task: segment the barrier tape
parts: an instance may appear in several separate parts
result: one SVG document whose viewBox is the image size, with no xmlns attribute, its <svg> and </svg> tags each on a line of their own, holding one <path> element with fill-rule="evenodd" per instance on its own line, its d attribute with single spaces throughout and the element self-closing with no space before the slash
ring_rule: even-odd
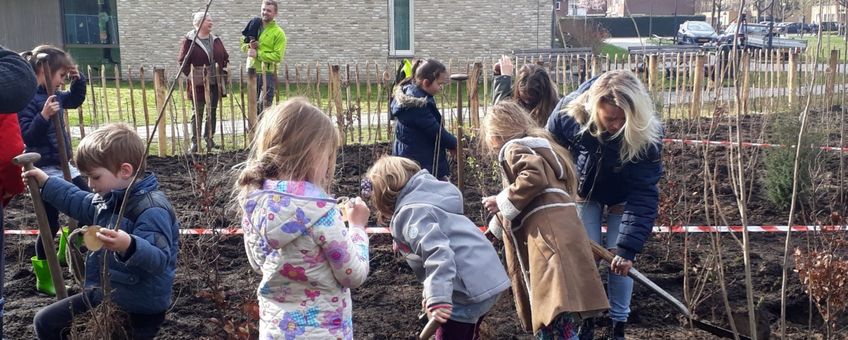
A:
<svg viewBox="0 0 848 340">
<path fill-rule="evenodd" d="M 743 226 L 656 226 L 652 228 L 654 233 L 707 233 L 718 232 L 722 233 L 735 232 L 742 232 Z M 185 235 L 210 235 L 214 234 L 227 235 L 239 235 L 244 233 L 240 227 L 209 229 L 207 228 L 190 228 L 180 229 L 180 234 Z M 794 232 L 802 232 L 806 231 L 821 232 L 848 231 L 848 226 L 832 225 L 825 225 L 821 226 L 813 225 L 795 225 L 790 229 Z M 748 232 L 786 232 L 790 227 L 783 225 L 765 225 L 761 226 L 748 226 Z M 21 230 L 4 230 L 5 235 L 38 235 L 40 230 L 34 229 L 25 229 Z M 389 228 L 381 227 L 368 227 L 365 231 L 369 234 L 391 234 Z M 479 227 L 482 233 L 486 231 L 486 227 Z M 607 227 L 602 227 L 603 232 L 607 231 Z"/>
<path fill-rule="evenodd" d="M 669 144 L 674 143 L 692 145 L 700 145 L 705 144 L 723 146 L 733 146 L 737 144 L 737 142 L 725 141 L 698 140 L 662 138 L 663 143 Z M 741 143 L 743 147 L 778 148 L 786 147 L 784 146 L 786 145 L 778 144 L 760 143 L 745 142 Z M 833 151 L 848 152 L 848 147 L 844 148 L 838 147 L 821 146 L 817 148 L 824 151 Z M 795 147 L 793 145 L 789 147 Z"/>
</svg>

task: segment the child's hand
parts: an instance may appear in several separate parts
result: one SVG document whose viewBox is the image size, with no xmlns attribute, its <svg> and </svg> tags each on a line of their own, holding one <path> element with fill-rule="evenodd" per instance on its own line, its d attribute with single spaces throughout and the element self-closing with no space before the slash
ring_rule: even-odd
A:
<svg viewBox="0 0 848 340">
<path fill-rule="evenodd" d="M 250 49 L 257 50 L 258 50 L 258 42 L 255 40 L 251 40 L 250 44 L 249 42 Z"/>
<path fill-rule="evenodd" d="M 348 201 L 344 208 L 345 210 L 345 214 L 351 226 L 362 228 L 367 225 L 368 219 L 370 215 L 370 210 L 365 203 L 360 197 L 357 197 Z"/>
<path fill-rule="evenodd" d="M 483 203 L 485 209 L 491 213 L 494 214 L 499 212 L 499 210 L 496 199 L 496 196 L 487 196 L 489 197 L 484 197 L 482 200 L 482 205 Z"/>
<path fill-rule="evenodd" d="M 257 50 L 253 48 L 249 48 L 247 53 L 248 57 L 256 57 L 257 51 Z"/>
<path fill-rule="evenodd" d="M 501 74 L 504 75 L 512 76 L 513 74 L 514 66 L 510 57 L 506 55 L 502 55 L 500 62 L 500 66 Z"/>
<path fill-rule="evenodd" d="M 26 171 L 22 173 L 21 177 L 25 180 L 28 178 L 34 178 L 38 185 L 40 189 L 47 180 L 49 176 L 45 172 L 38 168 L 33 168 L 33 170 Z"/>
<path fill-rule="evenodd" d="M 452 313 L 452 305 L 448 304 L 439 304 L 429 307 L 427 310 L 429 315 L 431 319 L 435 319 L 438 323 L 446 323 L 450 317 Z"/>
<path fill-rule="evenodd" d="M 80 73 L 77 66 L 75 64 L 67 69 L 68 75 L 72 82 L 73 81 L 80 79 Z"/>
<path fill-rule="evenodd" d="M 109 250 L 118 252 L 122 254 L 126 252 L 132 242 L 131 236 L 122 230 L 117 230 L 117 231 L 106 228 L 102 228 L 97 233 L 97 238 L 103 242 L 103 247 Z"/>
<path fill-rule="evenodd" d="M 50 95 L 45 102 L 43 109 L 41 113 L 44 119 L 48 120 L 60 110 L 60 106 L 57 100 L 55 95 Z"/>
</svg>

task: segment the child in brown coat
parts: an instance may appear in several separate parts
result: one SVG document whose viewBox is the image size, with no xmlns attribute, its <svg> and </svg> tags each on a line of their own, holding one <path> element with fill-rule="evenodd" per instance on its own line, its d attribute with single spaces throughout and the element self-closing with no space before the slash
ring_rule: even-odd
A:
<svg viewBox="0 0 848 340">
<path fill-rule="evenodd" d="M 482 141 L 489 153 L 497 154 L 504 178 L 505 188 L 496 196 L 484 197 L 483 203 L 487 210 L 496 215 L 488 226 L 494 235 L 504 240 L 508 272 L 511 277 L 519 318 L 525 330 L 531 330 L 540 339 L 573 339 L 581 319 L 597 315 L 609 307 L 591 250 L 588 236 L 578 216 L 573 196 L 577 180 L 568 152 L 552 140 L 548 132 L 537 125 L 526 110 L 513 101 L 503 101 L 491 107 L 484 120 Z"/>
</svg>

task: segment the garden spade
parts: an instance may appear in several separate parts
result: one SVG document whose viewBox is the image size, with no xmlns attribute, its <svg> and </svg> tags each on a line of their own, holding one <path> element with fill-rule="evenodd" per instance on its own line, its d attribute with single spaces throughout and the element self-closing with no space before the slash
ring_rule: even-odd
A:
<svg viewBox="0 0 848 340">
<path fill-rule="evenodd" d="M 645 286 L 660 296 L 664 300 L 669 303 L 689 320 L 694 327 L 698 328 L 717 336 L 734 339 L 734 333 L 731 331 L 699 320 L 694 318 L 689 310 L 684 304 L 634 268 L 631 267 L 628 272 L 628 276 L 637 282 Z M 590 241 L 593 253 L 609 263 L 611 263 L 615 255 L 593 241 Z M 746 340 L 750 340 L 750 337 L 737 333 L 738 339 Z"/>
</svg>

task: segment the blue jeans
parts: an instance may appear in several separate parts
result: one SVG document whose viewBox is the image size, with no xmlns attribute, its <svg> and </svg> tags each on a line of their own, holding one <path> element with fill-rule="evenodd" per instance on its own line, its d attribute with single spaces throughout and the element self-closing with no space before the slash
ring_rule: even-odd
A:
<svg viewBox="0 0 848 340">
<path fill-rule="evenodd" d="M 590 239 L 599 244 L 604 245 L 609 249 L 615 249 L 620 230 L 620 226 L 622 219 L 622 213 L 606 213 L 606 219 L 608 228 L 606 238 L 606 242 L 602 242 L 601 227 L 605 211 L 604 206 L 596 201 L 577 202 L 577 207 L 579 215 L 586 229 Z M 610 304 L 610 313 L 612 321 L 626 322 L 630 312 L 630 305 L 633 288 L 633 281 L 630 277 L 617 275 L 609 271 L 607 279 L 608 283 L 607 292 Z"/>
<path fill-rule="evenodd" d="M 476 324 L 481 317 L 487 313 L 496 303 L 502 294 L 500 293 L 494 296 L 475 304 L 466 305 L 455 303 L 452 307 L 452 311 L 450 319 L 459 322 L 472 324 Z"/>
</svg>

